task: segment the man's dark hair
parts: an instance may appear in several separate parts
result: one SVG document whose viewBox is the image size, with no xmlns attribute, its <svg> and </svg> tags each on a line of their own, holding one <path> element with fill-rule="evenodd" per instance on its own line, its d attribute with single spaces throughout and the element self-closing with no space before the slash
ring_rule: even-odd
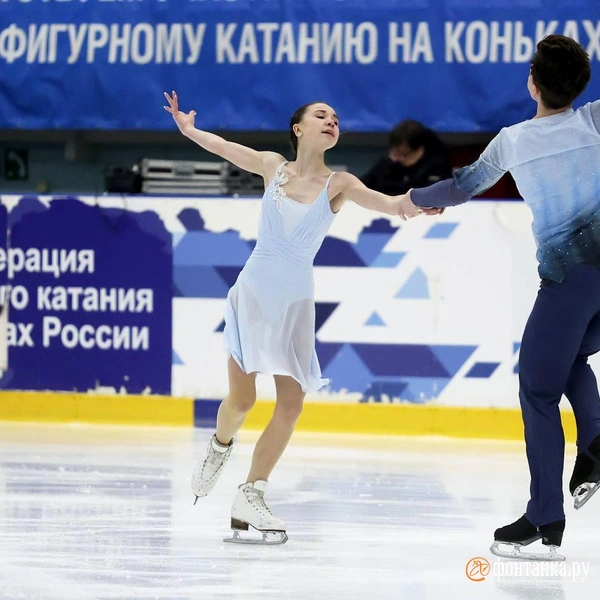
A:
<svg viewBox="0 0 600 600">
<path fill-rule="evenodd" d="M 404 120 L 394 127 L 389 136 L 389 148 L 401 146 L 405 144 L 413 151 L 423 147 L 426 155 L 448 156 L 448 149 L 435 132 L 418 121 L 410 120 Z"/>
<path fill-rule="evenodd" d="M 591 77 L 591 71 L 589 57 L 583 47 L 577 41 L 562 35 L 548 35 L 537 44 L 536 51 L 531 61 L 531 73 L 533 82 L 540 92 L 543 104 L 548 108 L 557 109 L 569 106 L 585 89 Z"/>
<path fill-rule="evenodd" d="M 429 130 L 420 122 L 412 120 L 404 120 L 395 126 L 391 131 L 389 135 L 389 146 L 394 147 L 407 144 L 413 151 L 425 145 L 429 137 Z"/>
</svg>

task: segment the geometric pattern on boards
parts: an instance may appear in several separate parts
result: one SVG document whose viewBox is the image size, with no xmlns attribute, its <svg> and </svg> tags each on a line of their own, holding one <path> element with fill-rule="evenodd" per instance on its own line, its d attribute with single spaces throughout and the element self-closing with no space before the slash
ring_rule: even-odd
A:
<svg viewBox="0 0 600 600">
<path fill-rule="evenodd" d="M 475 362 L 465 376 L 467 378 L 489 378 L 496 370 L 500 364 L 499 362 Z"/>
<path fill-rule="evenodd" d="M 407 344 L 379 344 L 355 343 L 351 345 L 372 373 L 377 376 L 433 377 L 449 378 L 454 376 L 475 350 L 475 346 L 454 345 L 438 346 Z M 439 357 L 440 353 L 445 356 L 443 362 Z"/>
<path fill-rule="evenodd" d="M 341 239 L 327 236 L 315 257 L 314 264 L 316 266 L 356 267 L 363 267 L 367 266 L 365 262 L 357 252 L 353 244 Z"/>
<path fill-rule="evenodd" d="M 513 345 L 513 355 L 518 353 L 520 351 L 521 343 L 522 342 L 514 342 Z M 514 366 L 513 371 L 514 375 L 519 373 L 519 362 L 517 357 L 517 361 Z"/>
<path fill-rule="evenodd" d="M 450 236 L 458 226 L 458 223 L 454 222 L 444 222 L 442 223 L 437 223 L 431 226 L 430 228 L 424 236 L 424 238 L 429 239 L 446 239 L 450 237 Z"/>
<path fill-rule="evenodd" d="M 371 265 L 376 260 L 391 237 L 390 235 L 374 233 L 369 234 L 361 233 L 356 244 L 354 246 L 355 250 L 367 265 Z"/>
<path fill-rule="evenodd" d="M 404 252 L 384 252 L 379 255 L 370 265 L 371 267 L 386 268 L 393 268 L 397 266 L 407 253 Z"/>
<path fill-rule="evenodd" d="M 427 276 L 425 274 L 420 268 L 417 268 L 394 296 L 394 298 L 413 299 L 425 299 L 429 298 L 429 292 Z"/>
<path fill-rule="evenodd" d="M 450 378 L 421 378 L 399 377 L 401 378 L 378 379 L 372 382 L 359 401 L 361 403 L 367 403 L 371 402 L 378 403 L 409 402 L 415 404 L 423 404 L 437 397 L 451 380 Z"/>
<path fill-rule="evenodd" d="M 176 296 L 180 297 L 207 298 L 226 298 L 229 288 L 219 273 L 214 267 L 208 266 L 182 266 L 174 265 L 173 272 L 173 276 Z"/>
<path fill-rule="evenodd" d="M 339 305 L 339 302 L 315 302 L 315 332 L 318 332 Z"/>
<path fill-rule="evenodd" d="M 395 235 L 400 227 L 393 227 L 387 219 L 376 219 L 367 227 L 362 230 L 357 241 L 353 246 L 354 251 L 360 256 L 366 265 L 371 266 L 378 262 L 384 248 L 392 237 Z M 397 264 L 403 255 L 402 253 L 393 253 L 396 255 L 389 260 Z M 396 266 L 394 265 L 384 265 L 387 266 Z M 381 264 L 377 266 L 385 266 Z"/>
<path fill-rule="evenodd" d="M 356 394 L 361 402 L 396 402 L 425 403 L 438 397 L 452 379 L 459 373 L 476 349 L 476 345 L 428 344 L 385 344 L 343 341 L 343 336 L 340 341 L 328 342 L 316 341 L 316 348 L 324 377 L 331 378 L 330 390 Z M 242 239 L 236 230 L 214 233 L 206 229 L 199 210 L 184 210 L 177 216 L 188 232 L 173 234 L 173 281 L 176 296 L 224 299 L 256 244 L 256 240 Z M 360 233 L 355 243 L 328 235 L 315 259 L 315 266 L 338 267 L 344 272 L 348 267 L 395 268 L 406 256 L 407 252 L 385 252 L 388 243 L 398 231 L 399 227 L 392 227 L 387 219 L 376 219 Z M 430 299 L 428 279 L 424 270 L 417 265 L 400 286 L 395 297 L 401 299 Z M 339 305 L 339 301 L 315 302 L 315 331 L 319 332 Z M 435 223 L 425 234 L 425 238 L 442 240 L 451 236 L 458 223 Z M 497 367 L 497 363 L 474 363 L 467 377 L 490 377 Z M 368 317 L 363 326 L 385 328 L 386 323 L 373 304 L 367 312 Z M 222 320 L 214 331 L 222 332 L 225 324 Z M 173 363 L 180 364 L 180 358 L 174 352 Z"/>
<path fill-rule="evenodd" d="M 345 344 L 340 343 L 325 343 L 321 342 L 317 339 L 315 339 L 315 347 L 321 369 L 323 373 L 328 366 Z"/>
<path fill-rule="evenodd" d="M 365 326 L 386 326 L 385 322 L 380 316 L 377 312 L 373 312 L 366 322 L 365 320 Z"/>
<path fill-rule="evenodd" d="M 232 266 L 243 267 L 251 253 L 247 243 L 241 239 L 237 232 L 229 231 L 221 233 L 213 233 L 208 231 L 186 232 L 173 250 L 173 264 L 176 266 L 180 265 L 195 266 Z"/>
<path fill-rule="evenodd" d="M 191 208 L 187 208 L 180 211 L 178 215 L 178 219 L 187 231 L 200 231 L 205 230 L 204 221 L 202 218 L 199 210 Z"/>
<path fill-rule="evenodd" d="M 345 390 L 350 393 L 355 392 L 362 392 L 367 389 L 373 380 L 373 376 L 369 369 L 362 359 L 358 355 L 351 344 L 344 344 L 325 368 L 322 364 L 323 377 L 331 379 L 331 389 L 334 391 L 340 391 Z"/>
<path fill-rule="evenodd" d="M 331 379 L 330 390 L 334 392 L 344 390 L 350 393 L 358 393 L 362 395 L 360 402 L 387 402 L 404 401 L 414 403 L 424 403 L 437 397 L 478 347 L 458 345 L 436 346 L 422 345 L 349 343 L 342 345 L 333 358 L 328 356 L 327 364 L 322 364 L 323 376 Z M 328 343 L 318 343 L 317 352 L 321 362 L 321 356 L 327 348 Z"/>
</svg>

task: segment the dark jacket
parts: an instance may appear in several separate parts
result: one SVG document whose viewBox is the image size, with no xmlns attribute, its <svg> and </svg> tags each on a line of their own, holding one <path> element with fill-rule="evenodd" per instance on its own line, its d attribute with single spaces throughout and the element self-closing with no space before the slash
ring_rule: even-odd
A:
<svg viewBox="0 0 600 600">
<path fill-rule="evenodd" d="M 410 167 L 406 167 L 385 157 L 380 160 L 364 175 L 360 179 L 367 187 L 388 195 L 405 194 L 410 188 L 418 188 L 427 186 L 452 176 L 452 170 L 448 150 L 432 131 L 432 137 L 425 145 L 425 152 L 423 158 L 417 163 Z"/>
</svg>

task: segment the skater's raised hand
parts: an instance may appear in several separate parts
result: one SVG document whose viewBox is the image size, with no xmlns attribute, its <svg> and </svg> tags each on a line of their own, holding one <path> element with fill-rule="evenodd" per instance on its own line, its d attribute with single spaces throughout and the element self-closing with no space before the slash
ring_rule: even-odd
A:
<svg viewBox="0 0 600 600">
<path fill-rule="evenodd" d="M 173 91 L 171 97 L 166 91 L 164 95 L 170 106 L 164 106 L 164 109 L 172 115 L 175 122 L 182 133 L 186 131 L 194 128 L 194 124 L 196 112 L 193 110 L 188 113 L 179 110 L 177 94 Z"/>
</svg>

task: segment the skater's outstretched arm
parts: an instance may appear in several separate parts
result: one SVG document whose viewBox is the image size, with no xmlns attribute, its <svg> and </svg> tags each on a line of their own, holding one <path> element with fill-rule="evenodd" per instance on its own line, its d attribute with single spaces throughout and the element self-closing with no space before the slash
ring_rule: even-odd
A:
<svg viewBox="0 0 600 600">
<path fill-rule="evenodd" d="M 260 152 L 240 144 L 228 141 L 217 135 L 195 128 L 194 121 L 196 113 L 193 109 L 187 113 L 179 110 L 177 93 L 173 92 L 171 96 L 165 91 L 164 95 L 169 105 L 163 108 L 171 114 L 181 133 L 208 151 L 219 156 L 245 170 L 262 176 L 268 182 L 269 174 L 273 173 L 277 165 L 283 161 L 284 157 L 274 152 Z"/>
<path fill-rule="evenodd" d="M 422 207 L 446 207 L 459 205 L 490 188 L 508 171 L 511 160 L 506 148 L 510 148 L 509 144 L 505 143 L 506 130 L 504 129 L 494 138 L 475 162 L 468 166 L 458 169 L 451 178 L 436 183 L 428 187 L 410 190 L 408 194 L 415 205 Z"/>
<path fill-rule="evenodd" d="M 356 203 L 364 208 L 390 215 L 398 215 L 404 220 L 423 214 L 440 214 L 440 209 L 421 208 L 414 205 L 408 194 L 404 194 L 396 196 L 390 196 L 370 189 L 355 176 L 346 172 L 339 172 L 331 182 L 332 197 L 340 196 Z"/>
</svg>

